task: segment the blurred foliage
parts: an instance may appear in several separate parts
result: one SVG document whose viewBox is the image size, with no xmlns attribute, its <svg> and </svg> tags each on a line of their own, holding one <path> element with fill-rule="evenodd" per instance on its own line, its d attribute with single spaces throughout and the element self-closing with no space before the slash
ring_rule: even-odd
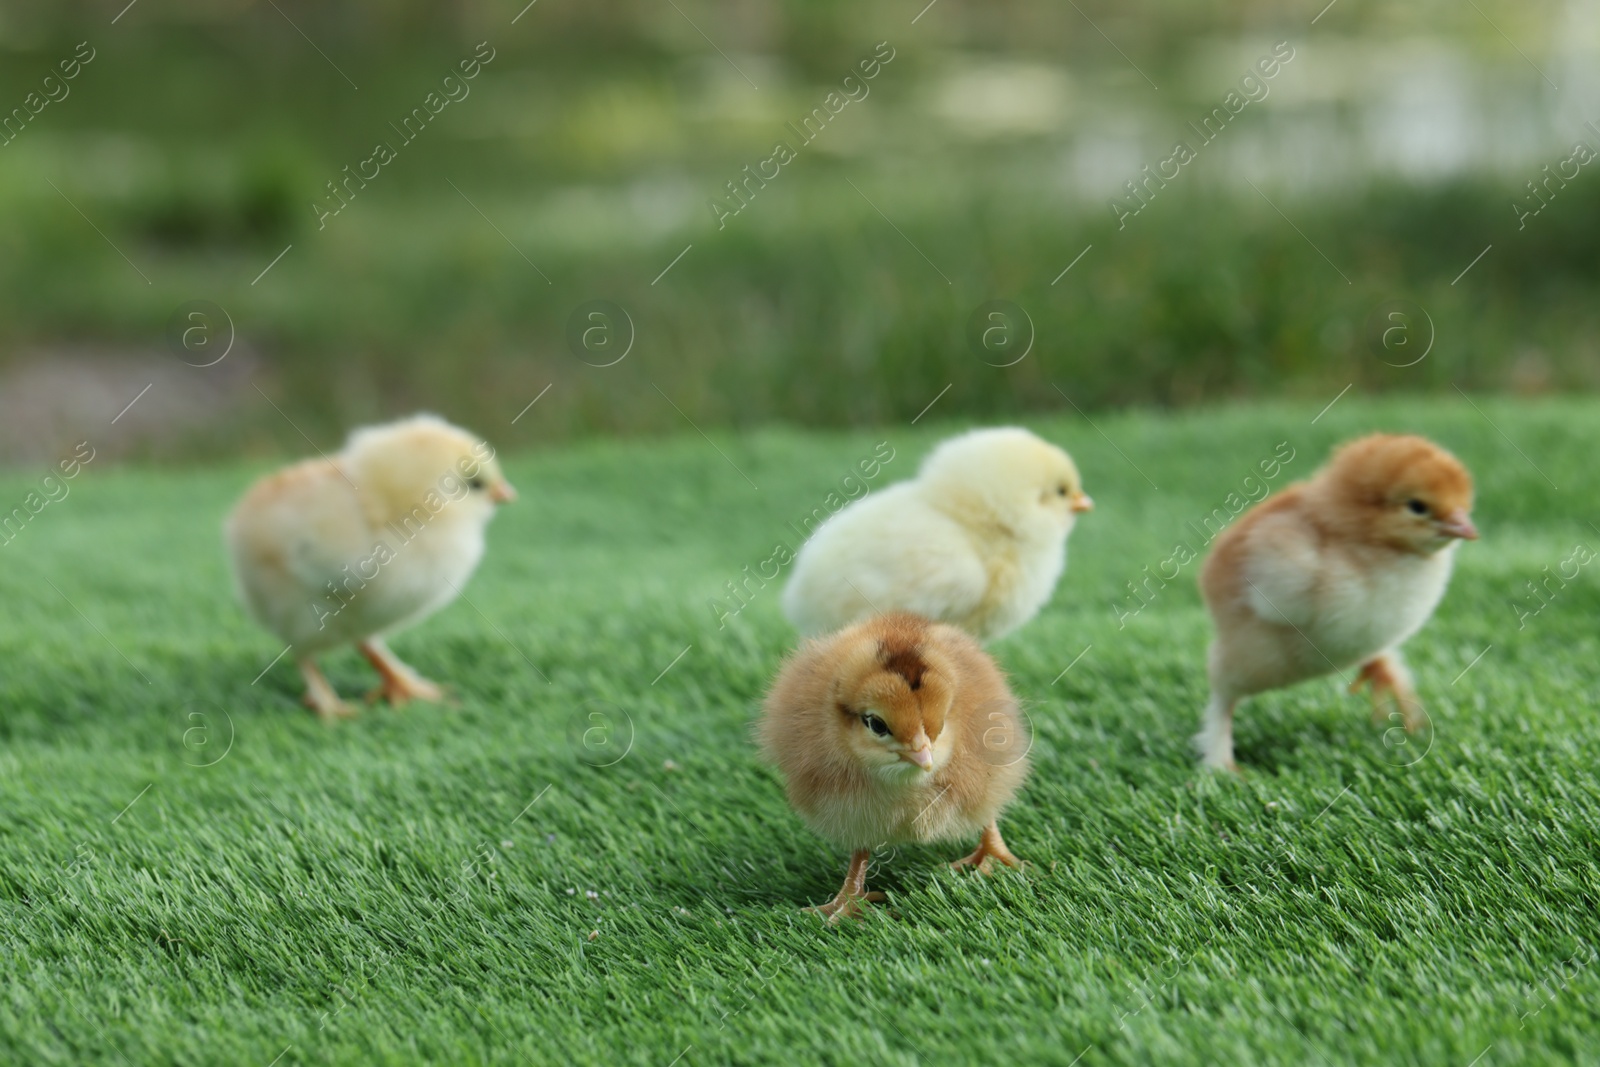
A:
<svg viewBox="0 0 1600 1067">
<path fill-rule="evenodd" d="M 911 26 L 920 5 L 553 3 L 345 3 L 335 8 L 280 0 L 275 4 L 137 4 L 118 20 L 90 3 L 14 6 L 0 16 L 0 107 L 19 101 L 85 36 L 99 52 L 62 100 L 0 150 L 0 366 L 39 359 L 60 348 L 165 355 L 167 322 L 179 304 L 202 298 L 227 307 L 264 390 L 305 430 L 326 441 L 352 422 L 430 406 L 507 439 L 785 422 L 847 426 L 913 418 L 949 385 L 948 412 L 993 419 L 1067 406 L 1175 405 L 1280 392 L 1330 396 L 1351 382 L 1366 390 L 1559 390 L 1600 385 L 1594 294 L 1600 194 L 1588 170 L 1521 232 L 1508 205 L 1538 168 L 1410 181 L 1384 174 L 1331 191 L 1260 180 L 1258 193 L 1205 155 L 1126 226 L 1067 178 L 1072 138 L 1091 128 L 1172 130 L 1216 101 L 1265 40 L 1307 38 L 1307 19 L 1263 4 L 1200 1 L 1175 8 L 942 1 Z M 866 102 L 854 105 L 720 230 L 709 204 L 883 39 L 897 50 Z M 1436 3 L 1403 12 L 1346 0 L 1318 28 L 1331 35 L 1433 33 L 1537 87 L 1537 79 L 1475 13 Z M 482 40 L 497 50 L 463 101 L 452 104 L 323 227 L 312 202 L 331 203 L 328 184 L 359 163 Z M 1062 80 L 1056 108 L 1013 128 L 971 131 L 951 117 L 982 93 L 950 69 Z M 994 298 L 1022 306 L 1037 332 L 1033 350 L 1015 367 L 993 368 L 967 342 L 969 317 Z M 569 318 L 596 298 L 625 307 L 637 337 L 622 364 L 591 367 L 568 349 Z M 1372 339 L 1373 315 L 1402 297 L 1423 307 L 1435 339 L 1427 360 L 1402 369 Z M 260 404 L 184 444 L 234 448 L 282 438 L 282 419 Z M 1483 5 L 1518 36 L 1549 31 L 1559 10 Z M 510 420 L 549 385 L 550 399 L 513 427 Z M 1493 253 L 1452 281 L 1492 241 Z M 1158 95 L 1131 64 L 1163 83 Z"/>
</svg>

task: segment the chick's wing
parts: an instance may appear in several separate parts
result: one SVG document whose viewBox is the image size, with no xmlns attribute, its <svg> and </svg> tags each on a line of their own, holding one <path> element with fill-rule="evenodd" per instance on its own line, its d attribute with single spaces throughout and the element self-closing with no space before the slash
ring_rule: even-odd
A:
<svg viewBox="0 0 1600 1067">
<path fill-rule="evenodd" d="M 1305 629 L 1313 624 L 1317 608 L 1316 593 L 1319 585 L 1323 559 L 1315 529 L 1295 509 L 1281 509 L 1261 516 L 1244 534 L 1241 574 L 1240 598 L 1248 608 L 1265 621 Z"/>
<path fill-rule="evenodd" d="M 318 461 L 293 467 L 269 479 L 252 492 L 233 520 L 233 527 L 254 580 L 295 587 L 309 596 L 323 592 L 330 581 L 337 584 L 347 577 L 344 568 L 356 565 L 373 547 L 373 533 L 364 515 L 357 492 L 331 464 Z"/>
</svg>

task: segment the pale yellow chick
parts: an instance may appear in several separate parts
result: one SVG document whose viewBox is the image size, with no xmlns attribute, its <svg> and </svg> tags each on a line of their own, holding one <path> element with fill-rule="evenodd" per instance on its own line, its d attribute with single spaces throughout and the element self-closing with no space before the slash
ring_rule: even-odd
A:
<svg viewBox="0 0 1600 1067">
<path fill-rule="evenodd" d="M 324 717 L 351 713 L 315 664 L 318 653 L 353 642 L 381 675 L 380 693 L 396 706 L 410 699 L 440 700 L 444 692 L 412 671 L 387 648 L 383 637 L 421 620 L 456 597 L 477 566 L 485 549 L 485 529 L 499 504 L 516 498 L 487 443 L 433 415 L 422 414 L 392 423 L 354 430 L 342 452 L 333 457 L 307 460 L 261 479 L 243 496 L 224 526 L 238 593 L 252 616 L 289 645 L 307 684 L 306 703 Z"/>
<path fill-rule="evenodd" d="M 1217 630 L 1209 655 L 1211 698 L 1202 732 L 1195 739 L 1207 765 L 1235 770 L 1232 725 L 1235 705 L 1245 697 L 1321 675 L 1360 667 L 1351 689 L 1371 682 L 1375 719 L 1381 719 L 1383 698 L 1392 698 L 1410 732 L 1427 723 L 1397 648 L 1426 622 L 1445 593 L 1458 543 L 1479 537 L 1470 517 L 1473 498 L 1472 477 L 1454 456 L 1423 437 L 1375 434 L 1344 444 L 1315 476 L 1261 502 L 1220 536 L 1203 567 L 1199 582 Z"/>
<path fill-rule="evenodd" d="M 1093 508 L 1072 459 L 1061 449 L 1018 427 L 975 430 L 940 443 L 925 459 L 915 479 L 896 484 L 856 501 L 820 526 L 800 550 L 781 602 L 786 615 L 803 635 L 827 632 L 875 612 L 906 611 L 963 627 L 983 641 L 998 638 L 1029 621 L 1048 600 L 1066 565 L 1065 544 L 1079 514 Z"/>
</svg>

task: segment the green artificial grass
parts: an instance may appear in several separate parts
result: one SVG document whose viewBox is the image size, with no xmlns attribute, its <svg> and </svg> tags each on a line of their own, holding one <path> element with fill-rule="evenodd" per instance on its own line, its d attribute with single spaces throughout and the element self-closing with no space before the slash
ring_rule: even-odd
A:
<svg viewBox="0 0 1600 1067">
<path fill-rule="evenodd" d="M 92 463 L 0 553 L 0 974 L 0 1061 L 31 1064 L 600 1063 L 1514 1064 L 1597 1063 L 1596 834 L 1596 573 L 1589 565 L 1518 628 L 1525 583 L 1600 540 L 1589 479 L 1600 440 L 1600 406 L 1592 401 L 1368 401 L 1355 392 L 1313 423 L 1321 405 L 1035 421 L 1075 454 L 1098 506 L 1072 536 L 1066 577 L 1040 618 L 992 647 L 1032 717 L 1034 773 L 1002 827 L 1030 869 L 983 878 L 945 868 L 969 843 L 884 854 L 871 878 L 891 899 L 862 922 L 832 929 L 798 909 L 835 891 L 846 858 L 811 835 L 787 808 L 776 774 L 758 762 L 747 732 L 766 683 L 792 640 L 771 583 L 720 629 L 709 601 L 763 561 L 881 440 L 896 453 L 873 484 L 905 478 L 947 424 L 833 436 L 786 432 L 575 447 L 508 459 L 523 498 L 494 522 L 487 558 L 462 600 L 393 642 L 400 654 L 459 693 L 460 707 L 375 708 L 329 728 L 298 706 L 298 676 L 233 602 L 219 542 L 220 518 L 261 466 L 139 470 Z M 1450 595 L 1407 650 L 1434 722 L 1433 736 L 1397 746 L 1332 678 L 1253 701 L 1237 726 L 1242 780 L 1199 773 L 1189 747 L 1203 701 L 1207 626 L 1189 567 L 1119 630 L 1114 605 L 1283 441 L 1296 453 L 1274 485 L 1309 474 L 1337 439 L 1375 427 L 1417 429 L 1448 443 L 1477 473 L 1482 542 L 1464 546 Z M 327 662 L 334 684 L 353 697 L 373 682 L 365 663 L 346 651 Z M 0 477 L 0 505 L 23 500 L 37 474 Z"/>
</svg>

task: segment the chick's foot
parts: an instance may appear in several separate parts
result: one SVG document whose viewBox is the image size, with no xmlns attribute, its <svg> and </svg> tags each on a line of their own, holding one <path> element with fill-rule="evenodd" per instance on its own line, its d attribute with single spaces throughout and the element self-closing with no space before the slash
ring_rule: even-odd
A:
<svg viewBox="0 0 1600 1067">
<path fill-rule="evenodd" d="M 1233 718 L 1237 701 L 1214 692 L 1205 712 L 1204 728 L 1192 739 L 1202 758 L 1202 764 L 1207 767 L 1239 774 L 1240 770 L 1234 758 L 1233 733 Z"/>
<path fill-rule="evenodd" d="M 822 915 L 830 925 L 845 919 L 859 918 L 865 910 L 864 904 L 880 902 L 886 899 L 883 893 L 866 891 L 864 885 L 870 851 L 863 849 L 854 853 L 843 885 L 832 901 L 826 904 L 802 909 L 803 911 Z"/>
<path fill-rule="evenodd" d="M 881 902 L 886 899 L 885 894 L 876 891 L 857 893 L 841 890 L 832 901 L 827 904 L 804 908 L 803 911 L 823 915 L 831 925 L 843 919 L 857 919 L 866 911 L 865 904 Z"/>
<path fill-rule="evenodd" d="M 305 705 L 315 711 L 325 722 L 340 718 L 352 717 L 357 713 L 355 708 L 341 700 L 336 691 L 311 659 L 301 659 L 297 663 L 307 687 L 303 700 Z"/>
<path fill-rule="evenodd" d="M 369 701 L 381 698 L 397 708 L 414 699 L 436 703 L 446 700 L 445 691 L 438 685 L 422 677 L 401 661 L 381 641 L 373 640 L 359 644 L 359 650 L 380 674 L 381 684 L 368 694 Z"/>
<path fill-rule="evenodd" d="M 1023 867 L 1023 862 L 1011 852 L 1002 839 L 997 824 L 992 823 L 983 830 L 978 847 L 969 855 L 951 863 L 952 870 L 970 866 L 974 867 L 981 873 L 990 873 L 991 861 L 997 860 L 1009 867 Z"/>
<path fill-rule="evenodd" d="M 1373 725 L 1381 728 L 1388 725 L 1395 713 L 1399 713 L 1406 733 L 1415 733 L 1428 725 L 1428 719 L 1405 668 L 1391 656 L 1383 655 L 1363 664 L 1357 677 L 1350 687 L 1352 693 L 1356 692 L 1364 685 L 1370 685 Z"/>
</svg>

